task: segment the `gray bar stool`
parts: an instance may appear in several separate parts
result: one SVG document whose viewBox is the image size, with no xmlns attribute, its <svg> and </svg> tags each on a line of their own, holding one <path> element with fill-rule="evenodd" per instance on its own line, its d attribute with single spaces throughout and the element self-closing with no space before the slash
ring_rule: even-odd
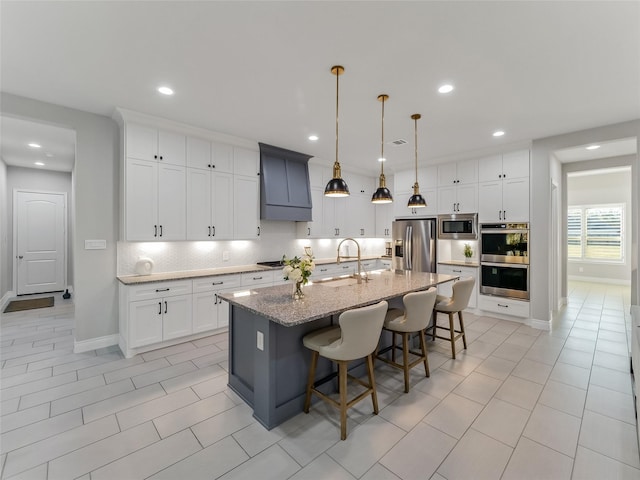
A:
<svg viewBox="0 0 640 480">
<path fill-rule="evenodd" d="M 409 293 L 403 297 L 404 310 L 395 308 L 389 309 L 386 315 L 383 329 L 392 332 L 392 345 L 381 350 L 377 353 L 376 358 L 404 371 L 405 394 L 409 392 L 410 388 L 409 381 L 409 370 L 420 363 L 424 363 L 426 377 L 430 377 L 424 332 L 429 323 L 436 299 L 437 290 L 433 287 L 425 291 Z M 420 342 L 420 352 L 409 350 L 409 339 L 412 333 L 418 333 Z M 403 360 L 402 364 L 397 363 L 395 353 L 396 349 L 402 350 Z M 396 332 L 402 336 L 402 346 L 396 345 Z M 391 361 L 382 355 L 391 350 L 392 356 Z M 409 363 L 409 353 L 419 357 L 413 361 Z"/>
<path fill-rule="evenodd" d="M 312 392 L 340 410 L 341 428 L 341 440 L 346 440 L 347 409 L 371 394 L 374 412 L 378 414 L 378 407 L 373 368 L 373 354 L 378 343 L 388 305 L 386 301 L 382 301 L 378 304 L 346 311 L 339 315 L 339 325 L 316 330 L 303 337 L 303 345 L 313 351 L 309 373 L 304 406 L 304 412 L 309 413 Z M 339 392 L 339 402 L 319 391 L 314 384 L 317 362 L 320 355 L 338 364 Z M 366 357 L 369 384 L 347 373 L 347 362 Z M 366 390 L 352 400 L 347 401 L 347 376 L 367 388 Z"/>
<path fill-rule="evenodd" d="M 433 322 L 431 326 L 426 329 L 431 331 L 432 340 L 438 338 L 451 341 L 452 358 L 456 359 L 455 341 L 462 337 L 464 349 L 466 349 L 467 345 L 464 327 L 462 311 L 468 306 L 469 299 L 474 288 L 475 280 L 473 277 L 466 277 L 455 282 L 452 287 L 453 292 L 451 297 L 447 297 L 438 295 L 436 299 L 436 303 L 433 310 Z M 438 313 L 444 313 L 448 314 L 449 320 L 449 327 L 437 325 Z M 436 329 L 448 330 L 450 335 L 446 337 L 437 335 Z M 455 329 L 454 313 L 458 314 L 460 329 Z"/>
</svg>

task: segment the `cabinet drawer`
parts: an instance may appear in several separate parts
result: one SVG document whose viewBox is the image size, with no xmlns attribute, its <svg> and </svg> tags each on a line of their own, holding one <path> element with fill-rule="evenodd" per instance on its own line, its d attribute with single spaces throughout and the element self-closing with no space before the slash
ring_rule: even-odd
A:
<svg viewBox="0 0 640 480">
<path fill-rule="evenodd" d="M 530 306 L 528 302 L 484 295 L 478 295 L 478 308 L 482 310 L 514 316 L 520 317 L 529 318 L 530 314 Z"/>
<path fill-rule="evenodd" d="M 242 274 L 241 284 L 244 286 L 271 284 L 274 280 L 274 276 L 276 272 L 280 273 L 280 270 L 266 270 L 264 271 L 250 272 Z"/>
<path fill-rule="evenodd" d="M 206 277 L 199 279 L 193 281 L 193 292 L 198 293 L 210 291 L 215 291 L 232 287 L 241 286 L 241 275 L 222 275 L 220 276 Z"/>
<path fill-rule="evenodd" d="M 128 287 L 129 289 L 129 301 L 135 301 L 160 298 L 178 295 L 188 294 L 192 293 L 192 280 L 183 280 L 181 281 L 152 283 Z"/>
</svg>

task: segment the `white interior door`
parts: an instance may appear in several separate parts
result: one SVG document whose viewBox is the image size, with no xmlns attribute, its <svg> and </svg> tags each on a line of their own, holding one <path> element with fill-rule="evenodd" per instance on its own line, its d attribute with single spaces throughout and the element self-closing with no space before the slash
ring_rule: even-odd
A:
<svg viewBox="0 0 640 480">
<path fill-rule="evenodd" d="M 19 191 L 15 191 L 14 198 L 16 277 L 17 295 L 58 291 L 63 290 L 66 284 L 66 193 L 50 193 Z"/>
</svg>

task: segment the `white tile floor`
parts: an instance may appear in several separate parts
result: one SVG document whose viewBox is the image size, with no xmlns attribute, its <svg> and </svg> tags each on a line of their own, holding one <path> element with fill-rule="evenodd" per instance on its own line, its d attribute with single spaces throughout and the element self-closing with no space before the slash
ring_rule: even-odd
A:
<svg viewBox="0 0 640 480">
<path fill-rule="evenodd" d="M 447 342 L 429 342 L 431 378 L 421 376 L 419 368 L 413 369 L 411 393 L 402 393 L 402 373 L 377 363 L 380 415 L 374 416 L 366 399 L 349 413 L 348 440 L 340 442 L 337 414 L 325 404 L 314 404 L 309 415 L 303 414 L 268 432 L 252 418 L 251 410 L 226 387 L 227 337 L 222 334 L 124 359 L 116 347 L 73 355 L 73 305 L 61 303 L 54 308 L 2 315 L 0 343 L 2 368 L 0 460 L 3 478 L 54 479 L 262 479 L 519 479 L 640 479 L 640 466 L 630 380 L 627 336 L 629 301 L 629 288 L 572 282 L 568 305 L 553 323 L 553 331 L 544 332 L 504 320 L 466 315 L 469 349 L 451 361 Z"/>
</svg>

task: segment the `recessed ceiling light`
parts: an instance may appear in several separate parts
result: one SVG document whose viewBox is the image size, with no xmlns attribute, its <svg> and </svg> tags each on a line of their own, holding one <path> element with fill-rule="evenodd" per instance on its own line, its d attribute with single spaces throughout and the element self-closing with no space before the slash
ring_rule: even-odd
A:
<svg viewBox="0 0 640 480">
<path fill-rule="evenodd" d="M 43 166 L 46 165 L 42 162 L 38 161 L 34 163 L 36 164 L 35 165 L 39 166 Z"/>
<path fill-rule="evenodd" d="M 453 91 L 454 89 L 453 85 L 448 84 L 444 84 L 438 88 L 438 91 L 441 93 L 449 93 Z"/>
<path fill-rule="evenodd" d="M 29 143 L 28 146 L 32 148 L 41 148 L 41 145 L 33 142 L 31 143 Z"/>
<path fill-rule="evenodd" d="M 386 160 L 386 158 L 382 158 L 382 157 L 377 160 L 380 162 L 385 162 Z"/>
<path fill-rule="evenodd" d="M 171 87 L 164 86 L 162 86 L 157 89 L 159 93 L 163 94 L 164 95 L 173 95 L 174 93 L 173 89 L 169 88 Z"/>
<path fill-rule="evenodd" d="M 505 133 L 504 131 L 498 130 L 499 131 L 495 131 L 492 135 L 495 137 L 500 137 L 504 135 Z"/>
<path fill-rule="evenodd" d="M 316 135 L 311 135 L 307 138 L 311 141 L 316 141 L 320 138 Z"/>
<path fill-rule="evenodd" d="M 591 145 L 585 148 L 588 150 L 594 150 L 600 148 L 600 145 Z"/>
<path fill-rule="evenodd" d="M 47 153 L 49 152 L 45 153 L 45 156 L 49 158 L 53 158 L 51 157 L 55 156 L 51 153 Z"/>
</svg>

